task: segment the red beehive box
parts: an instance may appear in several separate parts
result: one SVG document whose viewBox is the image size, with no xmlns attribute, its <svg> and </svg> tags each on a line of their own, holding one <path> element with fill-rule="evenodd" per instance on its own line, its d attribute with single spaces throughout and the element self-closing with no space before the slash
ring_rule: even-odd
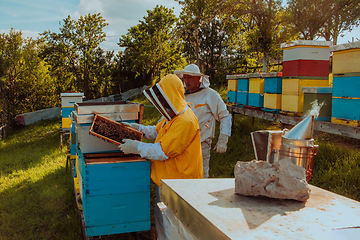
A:
<svg viewBox="0 0 360 240">
<path fill-rule="evenodd" d="M 328 77 L 329 75 L 329 70 L 330 62 L 326 60 L 294 60 L 290 61 L 284 61 L 283 64 L 283 77 L 296 76 L 307 76 L 312 77 L 316 76 L 321 77 Z"/>
</svg>

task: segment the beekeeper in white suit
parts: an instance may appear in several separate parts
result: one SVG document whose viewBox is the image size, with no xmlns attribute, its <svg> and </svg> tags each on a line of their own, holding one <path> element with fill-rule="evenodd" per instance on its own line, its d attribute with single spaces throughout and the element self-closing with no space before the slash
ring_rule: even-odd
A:
<svg viewBox="0 0 360 240">
<path fill-rule="evenodd" d="M 220 121 L 220 134 L 216 145 L 213 149 L 218 153 L 223 153 L 227 151 L 227 147 L 228 139 L 231 135 L 232 117 L 227 109 L 226 105 L 218 92 L 209 87 L 210 83 L 208 76 L 201 73 L 198 66 L 194 64 L 190 64 L 182 70 L 177 70 L 173 73 L 183 79 L 186 91 L 185 94 L 185 100 L 189 103 L 199 122 L 203 162 L 204 179 L 209 177 L 209 167 L 210 153 L 212 140 L 215 135 L 215 120 Z"/>
</svg>

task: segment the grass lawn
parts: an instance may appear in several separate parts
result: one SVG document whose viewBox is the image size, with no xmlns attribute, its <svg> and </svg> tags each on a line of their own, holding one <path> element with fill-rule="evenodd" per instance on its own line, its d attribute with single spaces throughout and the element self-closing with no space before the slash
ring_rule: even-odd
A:
<svg viewBox="0 0 360 240">
<path fill-rule="evenodd" d="M 75 202 L 71 171 L 65 169 L 66 163 L 65 149 L 61 152 L 59 131 L 60 125 L 59 120 L 45 121 L 12 131 L 5 140 L 0 141 L 0 240 L 17 239 L 81 239 L 81 234 L 78 216 Z M 334 135 L 317 133 L 315 142 L 320 145 L 319 152 L 314 158 L 314 165 L 313 178 L 309 183 L 353 199 L 360 201 L 360 160 L 359 141 Z M 210 177 L 217 178 L 226 178 L 233 177 L 234 167 L 237 161 L 249 161 L 255 159 L 250 133 L 262 129 L 282 129 L 279 124 L 255 118 L 254 124 L 252 118 L 237 114 L 234 123 L 232 136 L 229 140 L 227 153 L 218 154 L 212 150 L 210 164 Z M 155 108 L 141 98 L 133 100 L 146 104 L 144 115 L 144 125 L 152 125 L 156 123 L 160 116 Z M 130 234 L 121 234 L 114 236 L 102 237 L 102 239 L 133 239 Z M 217 137 L 213 141 L 213 145 L 216 145 Z M 217 127 L 216 135 L 220 129 Z M 152 194 L 154 193 L 152 184 Z"/>
</svg>

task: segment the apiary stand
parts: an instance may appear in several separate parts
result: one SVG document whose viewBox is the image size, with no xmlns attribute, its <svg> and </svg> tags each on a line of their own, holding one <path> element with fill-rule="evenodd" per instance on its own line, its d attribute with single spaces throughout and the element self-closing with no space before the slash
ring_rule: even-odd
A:
<svg viewBox="0 0 360 240">
<path fill-rule="evenodd" d="M 170 239 L 212 239 L 216 240 L 229 239 L 325 239 L 329 240 L 338 239 L 358 239 L 360 232 L 360 202 L 356 201 L 310 185 L 311 192 L 310 197 L 306 203 L 293 200 L 285 200 L 262 197 L 247 197 L 235 193 L 235 178 L 227 179 L 192 179 L 162 180 L 161 193 L 161 200 L 167 208 L 162 207 L 165 229 L 170 235 Z M 340 238 L 345 236 L 349 238 Z"/>
<path fill-rule="evenodd" d="M 127 155 L 120 153 L 82 154 L 80 150 L 78 154 L 79 162 L 79 172 L 75 173 L 79 175 L 80 183 L 80 193 L 75 192 L 75 195 L 78 207 L 79 217 L 81 224 L 83 239 L 90 239 L 93 237 L 150 230 L 150 162 L 137 155 Z M 71 162 L 73 171 L 75 163 Z"/>
</svg>

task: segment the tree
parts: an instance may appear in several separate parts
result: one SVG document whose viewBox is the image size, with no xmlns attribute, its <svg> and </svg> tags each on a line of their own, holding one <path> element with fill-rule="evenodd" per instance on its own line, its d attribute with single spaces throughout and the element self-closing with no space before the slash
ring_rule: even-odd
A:
<svg viewBox="0 0 360 240">
<path fill-rule="evenodd" d="M 182 1 L 178 1 L 183 7 L 180 16 L 180 21 L 177 27 L 177 32 L 180 37 L 184 51 L 184 55 L 187 59 L 187 63 L 196 63 L 204 73 L 210 75 L 212 83 L 218 84 L 222 84 L 227 66 L 233 58 L 236 61 L 243 58 L 242 50 L 241 35 L 244 29 L 235 15 L 242 16 L 245 9 L 243 4 L 235 3 L 231 1 L 209 0 L 198 0 L 194 1 L 186 0 Z"/>
<path fill-rule="evenodd" d="M 281 0 L 253 0 L 249 5 L 248 16 L 246 25 L 248 26 L 247 37 L 249 45 L 248 52 L 261 52 L 263 59 L 263 72 L 267 72 L 267 62 L 269 57 L 276 58 L 276 56 L 280 54 L 281 32 L 281 15 L 283 10 L 281 6 Z"/>
<path fill-rule="evenodd" d="M 172 37 L 171 33 L 177 20 L 172 10 L 162 6 L 157 6 L 152 10 L 147 10 L 148 15 L 143 17 L 144 21 L 139 21 L 138 25 L 131 27 L 126 35 L 122 35 L 119 41 L 118 45 L 126 49 L 119 53 L 116 60 L 117 64 L 117 68 L 114 73 L 117 83 L 121 85 L 122 90 L 145 85 L 153 85 L 153 80 L 160 79 L 164 70 L 167 73 L 175 71 L 178 65 L 182 65 L 184 62 L 179 49 L 175 43 L 168 40 Z"/>
<path fill-rule="evenodd" d="M 12 28 L 9 33 L 0 35 L 0 60 L 1 64 L 0 71 L 0 85 L 2 108 L 2 126 L 6 126 L 5 131 L 13 126 L 13 120 L 16 115 L 30 111 L 42 109 L 46 107 L 54 107 L 57 99 L 53 94 L 52 90 L 54 86 L 48 73 L 48 69 L 39 57 L 39 51 L 37 41 L 31 40 L 33 38 L 23 39 L 21 31 L 17 32 Z"/>
<path fill-rule="evenodd" d="M 335 44 L 340 33 L 351 29 L 359 24 L 359 2 L 356 0 L 288 0 L 286 9 L 287 15 L 287 21 L 292 25 L 292 29 L 294 34 L 300 33 L 300 38 L 306 40 L 313 40 L 319 37 L 324 37 L 328 40 L 333 39 Z"/>
<path fill-rule="evenodd" d="M 347 1 L 345 5 L 340 1 L 333 1 L 331 5 L 328 6 L 328 11 L 331 11 L 331 9 L 338 9 L 338 14 L 334 14 L 330 16 L 324 24 L 324 25 L 320 30 L 320 36 L 324 38 L 327 41 L 333 41 L 333 45 L 336 45 L 338 37 L 343 33 L 347 31 L 351 32 L 354 27 L 358 27 L 360 23 L 360 4 L 356 1 Z"/>
<path fill-rule="evenodd" d="M 101 80 L 96 80 L 97 76 L 93 73 L 98 66 L 99 54 L 104 52 L 100 49 L 100 45 L 105 39 L 106 35 L 103 31 L 103 28 L 108 25 L 99 13 L 94 15 L 89 14 L 84 17 L 82 16 L 76 21 L 71 19 L 70 15 L 65 19 L 63 24 L 60 28 L 60 33 L 52 33 L 49 31 L 45 31 L 42 35 L 47 43 L 42 55 L 45 59 L 52 67 L 52 72 L 58 77 L 60 81 L 65 81 L 65 83 L 70 79 L 70 89 L 65 89 L 67 90 L 82 91 L 86 97 L 90 99 L 99 93 L 97 87 L 90 87 L 96 82 L 101 82 Z"/>
</svg>

